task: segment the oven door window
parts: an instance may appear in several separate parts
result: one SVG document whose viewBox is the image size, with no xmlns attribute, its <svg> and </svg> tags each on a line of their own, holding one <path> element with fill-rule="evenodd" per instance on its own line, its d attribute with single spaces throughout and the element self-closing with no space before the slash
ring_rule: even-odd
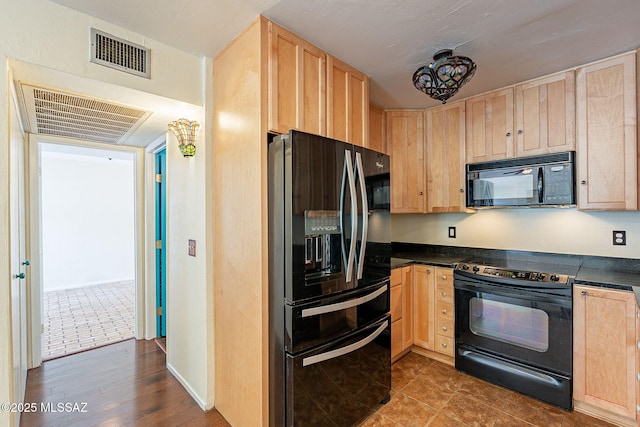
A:
<svg viewBox="0 0 640 427">
<path fill-rule="evenodd" d="M 510 304 L 503 302 L 473 297 L 469 302 L 469 327 L 471 331 L 475 335 L 492 339 L 539 352 L 546 352 L 549 348 L 549 317 L 545 311 L 535 308 Z"/>
</svg>

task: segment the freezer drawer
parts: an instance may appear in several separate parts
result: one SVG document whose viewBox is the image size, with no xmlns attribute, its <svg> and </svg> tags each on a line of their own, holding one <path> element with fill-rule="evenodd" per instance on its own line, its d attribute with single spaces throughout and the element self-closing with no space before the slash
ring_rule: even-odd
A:
<svg viewBox="0 0 640 427">
<path fill-rule="evenodd" d="M 389 311 L 389 280 L 364 289 L 350 292 L 336 297 L 319 299 L 297 306 L 285 305 L 285 350 L 289 353 L 297 353 L 340 337 L 379 320 Z"/>
<path fill-rule="evenodd" d="M 387 314 L 384 319 L 337 340 L 310 351 L 294 356 L 287 353 L 286 360 L 287 380 L 286 403 L 286 426 L 352 426 L 375 410 L 380 402 L 388 398 L 391 385 L 390 336 L 390 318 Z"/>
</svg>

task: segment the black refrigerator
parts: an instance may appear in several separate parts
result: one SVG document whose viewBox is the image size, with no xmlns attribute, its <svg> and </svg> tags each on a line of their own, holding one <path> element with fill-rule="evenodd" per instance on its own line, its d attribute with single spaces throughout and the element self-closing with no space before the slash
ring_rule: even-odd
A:
<svg viewBox="0 0 640 427">
<path fill-rule="evenodd" d="M 388 399 L 391 384 L 389 294 L 390 279 L 389 180 L 390 161 L 387 155 L 332 139 L 292 130 L 288 134 L 275 137 L 268 148 L 269 202 L 269 392 L 271 426 L 351 426 L 362 420 Z"/>
</svg>

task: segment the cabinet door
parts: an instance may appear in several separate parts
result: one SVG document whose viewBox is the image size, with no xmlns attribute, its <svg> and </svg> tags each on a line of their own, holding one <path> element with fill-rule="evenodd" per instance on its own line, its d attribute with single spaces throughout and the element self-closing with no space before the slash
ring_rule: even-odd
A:
<svg viewBox="0 0 640 427">
<path fill-rule="evenodd" d="M 452 212 L 462 212 L 466 211 L 465 181 L 465 101 L 457 102 L 430 109 L 425 112 L 425 139 L 427 163 L 426 167 L 427 187 L 427 212 L 433 213 Z"/>
<path fill-rule="evenodd" d="M 268 126 L 270 131 L 281 133 L 287 133 L 291 128 L 315 134 L 326 135 L 326 93 L 325 88 L 326 74 L 326 54 L 318 48 L 286 30 L 274 24 L 269 21 L 268 80 Z"/>
<path fill-rule="evenodd" d="M 327 55 L 327 136 L 339 140 L 366 147 L 368 143 L 369 121 L 369 83 L 368 76 L 334 57 Z"/>
<path fill-rule="evenodd" d="M 429 350 L 434 350 L 434 341 L 435 319 L 434 313 L 435 307 L 434 297 L 435 293 L 434 268 L 427 266 L 415 266 L 414 283 L 414 306 L 414 344 Z"/>
<path fill-rule="evenodd" d="M 403 319 L 403 349 L 406 349 L 412 346 L 414 341 L 413 334 L 413 270 L 412 266 L 402 267 L 402 285 L 403 309 L 402 313 Z"/>
<path fill-rule="evenodd" d="M 513 87 L 500 90 L 470 98 L 466 100 L 466 155 L 467 163 L 473 163 L 510 158 L 514 156 L 513 126 L 514 112 Z"/>
<path fill-rule="evenodd" d="M 385 112 L 387 117 L 387 141 L 391 159 L 391 213 L 421 213 L 425 211 L 425 190 L 423 122 L 424 118 L 422 110 L 408 110 L 396 111 L 390 110 Z"/>
<path fill-rule="evenodd" d="M 633 292 L 585 286 L 574 286 L 574 400 L 584 402 L 633 419 L 636 419 L 635 356 L 636 349 L 635 332 L 636 299 Z"/>
<path fill-rule="evenodd" d="M 370 105 L 369 110 L 369 137 L 368 148 L 383 153 L 387 154 L 386 133 L 386 123 L 384 110 L 374 105 Z"/>
<path fill-rule="evenodd" d="M 577 175 L 578 209 L 636 210 L 638 206 L 637 199 L 638 188 L 637 161 L 636 110 L 636 70 L 635 53 L 630 53 L 583 67 L 578 69 L 576 81 L 577 105 Z"/>
<path fill-rule="evenodd" d="M 575 150 L 575 79 L 573 71 L 568 71 L 515 86 L 516 134 L 516 157 L 520 157 Z"/>
</svg>

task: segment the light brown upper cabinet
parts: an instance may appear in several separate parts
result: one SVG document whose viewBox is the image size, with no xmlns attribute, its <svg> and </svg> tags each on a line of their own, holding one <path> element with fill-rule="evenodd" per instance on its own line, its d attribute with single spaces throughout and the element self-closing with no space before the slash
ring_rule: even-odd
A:
<svg viewBox="0 0 640 427">
<path fill-rule="evenodd" d="M 426 110 L 425 115 L 425 136 L 426 150 L 427 204 L 427 212 L 431 213 L 452 212 L 466 212 L 465 187 L 465 101 L 459 101 Z"/>
<path fill-rule="evenodd" d="M 473 163 L 503 159 L 513 157 L 515 152 L 514 147 L 513 127 L 514 115 L 514 91 L 513 86 L 466 99 L 466 163 Z"/>
<path fill-rule="evenodd" d="M 423 128 L 424 124 L 424 110 L 387 110 L 387 140 L 391 161 L 391 213 L 425 213 L 425 179 L 424 136 Z"/>
<path fill-rule="evenodd" d="M 321 135 L 326 135 L 326 91 L 325 87 L 326 77 L 326 54 L 318 48 L 292 33 L 269 21 L 268 64 L 268 126 L 270 131 L 281 133 L 287 133 L 290 128 Z"/>
<path fill-rule="evenodd" d="M 636 52 L 631 52 L 579 68 L 576 75 L 577 135 L 577 187 L 579 209 L 633 210 L 638 209 L 638 192 L 636 102 Z"/>
<path fill-rule="evenodd" d="M 574 71 L 567 71 L 524 83 L 515 86 L 516 144 L 516 157 L 520 157 L 575 150 L 575 82 Z"/>
<path fill-rule="evenodd" d="M 387 153 L 386 134 L 386 126 L 385 113 L 383 109 L 370 104 L 369 109 L 369 141 L 368 148 L 372 149 L 379 152 Z"/>
<path fill-rule="evenodd" d="M 369 81 L 367 76 L 354 68 L 334 57 L 327 55 L 327 136 L 335 139 L 352 143 L 361 146 L 367 146 L 369 127 Z"/>
</svg>

